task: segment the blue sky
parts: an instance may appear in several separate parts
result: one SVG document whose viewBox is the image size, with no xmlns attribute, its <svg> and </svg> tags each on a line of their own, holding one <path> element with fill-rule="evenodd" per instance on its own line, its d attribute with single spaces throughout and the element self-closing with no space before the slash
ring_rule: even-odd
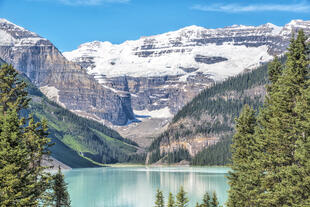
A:
<svg viewBox="0 0 310 207">
<path fill-rule="evenodd" d="M 294 19 L 299 19 L 310 20 L 310 0 L 226 0 L 222 1 L 216 0 L 0 0 L 0 17 L 5 18 L 38 34 L 49 39 L 62 51 L 68 51 L 76 48 L 82 43 L 95 40 L 108 41 L 115 43 L 120 43 L 129 39 L 137 39 L 142 36 L 152 35 L 174 30 L 191 25 L 197 25 L 209 28 L 214 28 L 228 26 L 234 24 L 257 25 L 263 24 L 269 22 L 279 25 L 283 25 Z"/>
</svg>

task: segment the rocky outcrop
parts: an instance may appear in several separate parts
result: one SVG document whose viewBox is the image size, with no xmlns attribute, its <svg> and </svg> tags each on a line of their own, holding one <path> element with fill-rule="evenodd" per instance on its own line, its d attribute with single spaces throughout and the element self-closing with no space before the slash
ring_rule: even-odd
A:
<svg viewBox="0 0 310 207">
<path fill-rule="evenodd" d="M 285 52 L 292 34 L 301 28 L 310 35 L 310 21 L 294 20 L 283 27 L 279 27 L 269 23 L 258 26 L 233 25 L 229 27 L 214 29 L 208 29 L 197 26 L 186 27 L 179 30 L 153 36 L 143 37 L 137 40 L 129 41 L 116 45 L 106 42 L 97 41 L 81 44 L 78 49 L 64 53 L 64 56 L 85 68 L 89 74 L 94 74 L 95 79 L 104 86 L 122 92 L 131 94 L 131 103 L 136 115 L 145 115 L 157 118 L 154 112 L 168 108 L 170 113 L 170 117 L 202 90 L 214 82 L 223 80 L 228 77 L 256 68 L 260 65 L 272 59 L 274 55 L 279 55 Z"/>
<path fill-rule="evenodd" d="M 116 125 L 124 125 L 134 118 L 133 112 L 131 106 L 131 99 L 130 94 L 121 92 L 120 94 L 99 84 L 93 76 L 88 74 L 82 67 L 77 64 L 67 60 L 50 41 L 35 34 L 6 20 L 0 19 L 0 57 L 8 63 L 13 65 L 17 69 L 28 76 L 35 85 L 41 88 L 46 95 L 66 108 L 77 113 L 82 112 L 97 120 L 106 120 Z"/>
<path fill-rule="evenodd" d="M 108 87 L 108 88 L 112 88 L 118 91 L 118 93 L 125 92 L 131 95 L 131 100 L 132 106 L 137 116 L 142 115 L 150 115 L 153 114 L 148 112 L 159 110 L 168 107 L 171 113 L 167 118 L 174 114 L 184 106 L 184 104 L 191 100 L 202 89 L 213 83 L 213 80 L 202 75 L 200 79 L 198 75 L 194 77 L 189 76 L 187 82 L 179 82 L 179 76 L 169 76 L 147 77 L 135 77 L 125 76 L 117 77 L 106 79 L 104 85 Z M 153 113 L 154 118 L 159 118 Z"/>
<path fill-rule="evenodd" d="M 175 140 L 169 143 L 160 143 L 162 144 L 160 147 L 160 152 L 161 154 L 170 152 L 177 151 L 180 149 L 186 149 L 192 157 L 194 156 L 203 149 L 215 144 L 219 141 L 219 138 L 215 137 L 198 137 L 200 138 L 195 137 L 197 138 L 185 139 L 182 141 L 177 141 Z"/>
</svg>

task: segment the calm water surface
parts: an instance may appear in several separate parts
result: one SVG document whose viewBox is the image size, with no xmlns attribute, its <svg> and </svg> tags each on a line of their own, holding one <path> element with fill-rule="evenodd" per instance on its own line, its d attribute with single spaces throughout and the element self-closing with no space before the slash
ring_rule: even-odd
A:
<svg viewBox="0 0 310 207">
<path fill-rule="evenodd" d="M 222 205 L 226 201 L 228 186 L 226 176 L 230 168 L 214 167 L 205 167 L 201 168 L 191 167 L 179 167 L 175 168 L 171 167 L 156 168 L 140 167 L 128 167 L 124 168 L 102 168 L 80 169 L 69 170 L 64 172 L 72 202 L 72 207 L 150 207 L 154 206 L 154 198 L 157 188 L 161 189 L 164 193 L 166 199 L 170 191 L 175 195 L 181 185 L 186 190 L 191 201 L 189 207 L 194 207 L 196 202 L 200 202 L 204 192 L 216 192 Z"/>
</svg>

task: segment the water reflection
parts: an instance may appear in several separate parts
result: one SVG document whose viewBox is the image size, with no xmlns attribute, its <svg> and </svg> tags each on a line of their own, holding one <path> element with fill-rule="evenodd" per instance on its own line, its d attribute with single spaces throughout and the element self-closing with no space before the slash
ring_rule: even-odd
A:
<svg viewBox="0 0 310 207">
<path fill-rule="evenodd" d="M 197 201 L 201 202 L 201 199 L 205 191 L 211 193 L 215 190 L 222 204 L 227 198 L 228 185 L 225 176 L 229 168 L 223 168 L 212 167 L 204 168 L 147 168 L 141 167 L 139 168 L 107 168 L 85 169 L 71 170 L 65 172 L 66 180 L 69 184 L 69 191 L 72 202 L 72 207 L 152 207 L 154 204 L 154 198 L 157 188 L 162 189 L 166 198 L 169 192 L 176 194 L 181 185 L 186 190 L 191 201 L 190 207 L 194 205 Z"/>
</svg>

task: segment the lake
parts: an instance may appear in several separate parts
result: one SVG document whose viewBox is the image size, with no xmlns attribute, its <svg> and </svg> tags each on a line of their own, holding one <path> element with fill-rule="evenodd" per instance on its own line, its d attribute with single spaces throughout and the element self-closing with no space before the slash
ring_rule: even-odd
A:
<svg viewBox="0 0 310 207">
<path fill-rule="evenodd" d="M 219 198 L 221 205 L 225 202 L 227 198 L 228 185 L 226 176 L 229 168 L 219 167 L 129 167 L 108 167 L 106 168 L 98 168 L 76 169 L 64 171 L 65 176 L 72 203 L 72 207 L 150 207 L 154 206 L 155 194 L 158 188 L 162 190 L 166 200 L 169 192 L 176 194 L 182 185 L 191 201 L 189 207 L 194 207 L 196 202 L 201 202 L 202 197 L 205 192 L 211 193 L 215 191 Z"/>
</svg>

